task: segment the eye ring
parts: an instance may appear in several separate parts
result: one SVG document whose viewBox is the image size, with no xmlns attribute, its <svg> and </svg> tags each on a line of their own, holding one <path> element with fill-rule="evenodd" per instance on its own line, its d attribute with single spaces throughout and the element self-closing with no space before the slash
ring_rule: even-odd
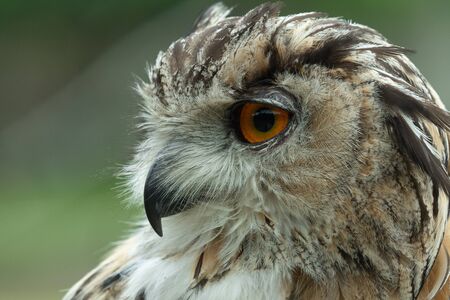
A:
<svg viewBox="0 0 450 300">
<path fill-rule="evenodd" d="M 273 105 L 259 102 L 250 101 L 246 101 L 235 107 L 233 114 L 236 126 L 236 131 L 243 141 L 250 144 L 260 144 L 270 140 L 282 134 L 288 127 L 291 116 L 291 113 L 283 109 Z"/>
</svg>

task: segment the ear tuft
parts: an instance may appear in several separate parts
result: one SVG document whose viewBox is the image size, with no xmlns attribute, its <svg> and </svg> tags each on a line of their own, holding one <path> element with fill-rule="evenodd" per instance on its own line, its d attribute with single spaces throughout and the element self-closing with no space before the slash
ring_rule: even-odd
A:
<svg viewBox="0 0 450 300">
<path fill-rule="evenodd" d="M 437 151 L 432 137 L 427 130 L 423 120 L 429 121 L 441 131 L 450 131 L 450 115 L 448 111 L 437 106 L 430 100 L 423 97 L 419 91 L 413 91 L 410 89 L 403 89 L 387 84 L 379 84 L 378 89 L 379 99 L 388 106 L 391 114 L 387 121 L 393 137 L 401 151 L 406 155 L 417 165 L 430 176 L 433 182 L 443 189 L 446 194 L 450 196 L 450 178 L 447 171 L 447 159 L 443 159 Z M 441 142 L 447 145 L 447 138 Z"/>
<path fill-rule="evenodd" d="M 436 153 L 436 151 L 430 140 L 426 136 L 420 127 L 418 127 L 410 117 L 403 114 L 395 116 L 391 116 L 388 120 L 392 134 L 401 152 L 407 156 L 426 173 L 428 174 L 433 182 L 443 189 L 446 194 L 450 196 L 450 179 L 446 169 Z"/>
<path fill-rule="evenodd" d="M 193 29 L 190 31 L 193 32 L 203 28 L 213 25 L 221 21 L 226 18 L 231 11 L 233 9 L 226 7 L 223 3 L 219 2 L 214 4 L 201 13 L 194 23 Z"/>
<path fill-rule="evenodd" d="M 422 117 L 428 120 L 438 127 L 446 131 L 450 131 L 450 113 L 434 104 L 432 101 L 428 100 L 420 96 L 420 91 L 407 93 L 391 85 L 383 84 L 379 86 L 379 95 L 381 100 L 391 107 L 393 107 L 411 117 Z"/>
</svg>

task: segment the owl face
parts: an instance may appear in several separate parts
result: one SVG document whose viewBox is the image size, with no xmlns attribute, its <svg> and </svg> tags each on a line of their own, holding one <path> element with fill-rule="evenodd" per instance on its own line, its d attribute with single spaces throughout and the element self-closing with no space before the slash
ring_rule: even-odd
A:
<svg viewBox="0 0 450 300">
<path fill-rule="evenodd" d="M 337 182 L 347 177 L 349 166 L 357 163 L 354 152 L 359 134 L 357 103 L 361 94 L 350 86 L 324 77 L 322 68 L 317 68 L 303 78 L 293 76 L 289 74 L 281 74 L 269 82 L 256 83 L 250 88 L 237 92 L 228 86 L 214 89 L 197 98 L 189 98 L 189 104 L 179 104 L 187 107 L 181 110 L 177 104 L 174 111 L 164 110 L 163 118 L 151 115 L 152 123 L 150 140 L 155 139 L 167 141 L 157 150 L 154 164 L 147 176 L 147 199 L 152 199 L 150 205 L 161 205 L 161 217 L 182 211 L 195 205 L 204 205 L 213 202 L 236 207 L 259 204 L 259 210 L 274 210 L 275 215 L 279 208 L 320 211 L 327 210 L 334 205 L 321 202 L 325 195 L 329 195 L 336 187 Z M 247 202 L 251 197 L 253 204 Z"/>
<path fill-rule="evenodd" d="M 229 11 L 218 5 L 211 8 L 198 20 L 191 34 L 173 43 L 166 52 L 160 53 L 155 64 L 149 71 L 149 81 L 140 83 L 136 89 L 145 100 L 141 126 L 145 134 L 133 164 L 127 169 L 134 198 L 144 202 L 147 218 L 154 229 L 161 237 L 164 232 L 160 220 L 185 214 L 193 217 L 209 216 L 197 229 L 201 232 L 213 230 L 232 232 L 245 223 L 246 233 L 255 231 L 259 220 L 270 227 L 274 236 L 292 237 L 300 234 L 301 238 L 292 238 L 300 252 L 319 257 L 312 263 L 298 253 L 291 255 L 303 266 L 302 270 L 315 278 L 328 275 L 349 264 L 350 258 L 358 256 L 371 268 L 383 270 L 387 279 L 397 276 L 379 260 L 397 257 L 401 247 L 411 249 L 411 232 L 424 232 L 424 207 L 436 206 L 434 210 L 448 210 L 443 203 L 450 184 L 443 165 L 447 163 L 447 140 L 445 132 L 450 119 L 437 95 L 405 55 L 406 50 L 391 44 L 373 29 L 316 13 L 307 13 L 279 18 L 276 4 L 265 4 L 254 9 L 242 17 L 226 17 Z M 375 244 L 376 239 L 383 239 L 390 251 L 379 252 Z M 421 204 L 414 186 L 420 186 L 420 191 L 428 200 Z M 434 224 L 442 221 L 437 213 L 426 221 Z M 423 263 L 420 267 L 425 273 L 430 268 Z M 370 255 L 361 250 L 363 243 Z M 429 244 L 428 251 L 437 251 Z"/>
</svg>

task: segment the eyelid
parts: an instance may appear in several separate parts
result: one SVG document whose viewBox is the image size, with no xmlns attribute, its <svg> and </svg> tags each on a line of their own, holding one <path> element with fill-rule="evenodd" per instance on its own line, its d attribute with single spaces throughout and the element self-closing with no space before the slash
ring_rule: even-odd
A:
<svg viewBox="0 0 450 300">
<path fill-rule="evenodd" d="M 289 106 L 285 103 L 268 98 L 261 98 L 257 99 L 251 98 L 253 99 L 241 99 L 234 103 L 230 108 L 231 112 L 240 106 L 244 105 L 247 103 L 253 103 L 270 105 L 271 106 L 282 109 L 286 111 L 290 114 L 293 114 L 293 107 Z"/>
<path fill-rule="evenodd" d="M 271 105 L 280 108 L 289 112 L 290 113 L 294 113 L 296 109 L 296 104 L 297 100 L 296 97 L 282 87 L 272 87 L 260 87 L 251 89 L 249 92 L 244 94 L 239 97 L 237 103 L 244 101 L 254 102 Z"/>
</svg>

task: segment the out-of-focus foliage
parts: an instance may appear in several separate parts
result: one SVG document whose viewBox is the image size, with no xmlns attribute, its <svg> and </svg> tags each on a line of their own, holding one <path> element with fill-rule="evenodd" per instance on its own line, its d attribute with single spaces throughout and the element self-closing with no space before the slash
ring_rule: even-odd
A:
<svg viewBox="0 0 450 300">
<path fill-rule="evenodd" d="M 0 278 L 0 299 L 61 299 L 63 289 L 68 287 L 93 266 L 110 247 L 112 242 L 121 238 L 132 227 L 129 222 L 136 221 L 137 211 L 128 209 L 118 197 L 120 189 L 114 175 L 129 158 L 138 137 L 133 127 L 139 101 L 131 89 L 136 76 L 145 77 L 146 62 L 152 63 L 158 51 L 166 48 L 171 41 L 187 33 L 199 12 L 214 2 L 204 0 L 172 1 L 163 0 L 99 1 L 0 0 Z M 401 0 L 397 1 L 379 0 L 293 0 L 285 2 L 283 14 L 305 11 L 324 11 L 333 16 L 340 16 L 374 27 L 396 43 L 418 51 L 412 58 L 437 90 L 446 103 L 450 97 L 447 71 L 450 67 L 450 0 Z M 229 0 L 224 3 L 235 8 L 234 13 L 239 14 L 262 2 Z"/>
</svg>

